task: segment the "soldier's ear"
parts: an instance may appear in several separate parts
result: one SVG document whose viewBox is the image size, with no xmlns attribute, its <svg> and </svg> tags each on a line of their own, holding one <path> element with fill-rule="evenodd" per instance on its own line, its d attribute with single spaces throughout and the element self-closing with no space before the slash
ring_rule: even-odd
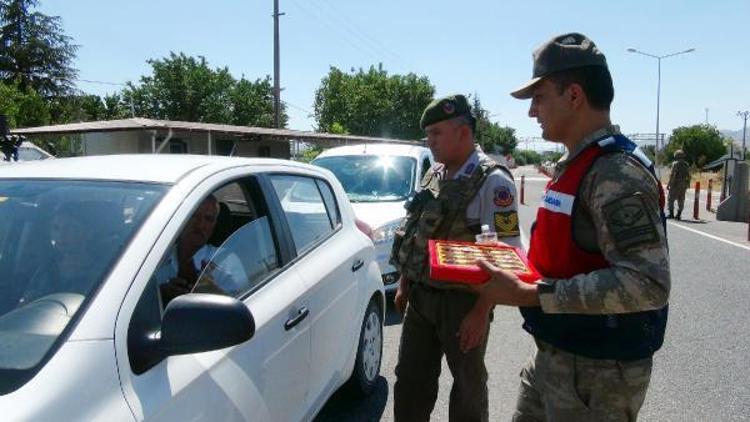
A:
<svg viewBox="0 0 750 422">
<path fill-rule="evenodd" d="M 568 98 L 573 109 L 578 109 L 588 102 L 587 98 L 583 89 L 582 86 L 576 83 L 571 83 L 567 89 Z"/>
</svg>

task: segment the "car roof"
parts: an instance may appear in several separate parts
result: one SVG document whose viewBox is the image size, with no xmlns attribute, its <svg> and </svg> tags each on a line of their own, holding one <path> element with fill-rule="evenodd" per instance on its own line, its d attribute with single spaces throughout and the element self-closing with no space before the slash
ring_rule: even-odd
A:
<svg viewBox="0 0 750 422">
<path fill-rule="evenodd" d="M 200 168 L 209 167 L 214 171 L 245 165 L 279 165 L 295 167 L 308 170 L 312 168 L 320 171 L 315 167 L 305 164 L 284 160 L 265 158 L 254 158 L 172 154 L 131 154 L 127 155 L 116 155 L 94 156 L 20 162 L 12 166 L 0 166 L 0 179 L 7 178 L 62 179 L 130 181 L 161 183 L 176 183 L 185 176 Z"/>
<path fill-rule="evenodd" d="M 419 158 L 425 150 L 429 149 L 420 145 L 397 144 L 381 143 L 371 143 L 369 144 L 362 144 L 336 147 L 325 150 L 318 155 L 318 157 L 357 155 L 390 155 L 407 156 Z"/>
</svg>

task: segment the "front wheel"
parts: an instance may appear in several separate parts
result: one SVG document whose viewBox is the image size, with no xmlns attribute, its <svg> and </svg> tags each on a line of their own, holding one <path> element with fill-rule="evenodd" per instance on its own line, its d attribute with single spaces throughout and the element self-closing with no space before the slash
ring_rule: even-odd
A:
<svg viewBox="0 0 750 422">
<path fill-rule="evenodd" d="M 354 369 L 351 377 L 348 382 L 348 386 L 350 391 L 357 396 L 364 397 L 372 393 L 379 375 L 382 357 L 383 337 L 383 326 L 382 315 L 375 300 L 372 300 L 368 306 L 363 319 Z"/>
</svg>

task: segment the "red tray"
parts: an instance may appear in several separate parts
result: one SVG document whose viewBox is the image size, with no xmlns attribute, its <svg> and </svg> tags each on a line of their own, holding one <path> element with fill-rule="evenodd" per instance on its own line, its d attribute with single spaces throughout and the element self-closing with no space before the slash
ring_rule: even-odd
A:
<svg viewBox="0 0 750 422">
<path fill-rule="evenodd" d="M 475 264 L 475 260 L 479 258 L 485 258 L 490 262 L 500 267 L 514 272 L 522 281 L 532 284 L 541 278 L 540 276 L 529 262 L 521 249 L 515 247 L 502 245 L 479 245 L 472 242 L 466 242 L 435 240 L 429 240 L 428 244 L 430 260 L 430 278 L 434 280 L 466 284 L 481 284 L 489 280 L 490 275 Z"/>
</svg>

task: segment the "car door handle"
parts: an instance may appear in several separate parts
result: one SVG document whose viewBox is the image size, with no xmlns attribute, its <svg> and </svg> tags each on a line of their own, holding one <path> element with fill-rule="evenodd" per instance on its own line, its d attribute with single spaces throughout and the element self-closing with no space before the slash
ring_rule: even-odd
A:
<svg viewBox="0 0 750 422">
<path fill-rule="evenodd" d="M 299 310 L 297 315 L 287 320 L 284 325 L 285 330 L 288 331 L 290 330 L 304 320 L 309 314 L 309 310 L 305 307 L 299 309 Z"/>
<path fill-rule="evenodd" d="M 353 263 L 351 268 L 352 272 L 355 272 L 364 266 L 364 262 L 362 259 L 358 259 Z"/>
</svg>

